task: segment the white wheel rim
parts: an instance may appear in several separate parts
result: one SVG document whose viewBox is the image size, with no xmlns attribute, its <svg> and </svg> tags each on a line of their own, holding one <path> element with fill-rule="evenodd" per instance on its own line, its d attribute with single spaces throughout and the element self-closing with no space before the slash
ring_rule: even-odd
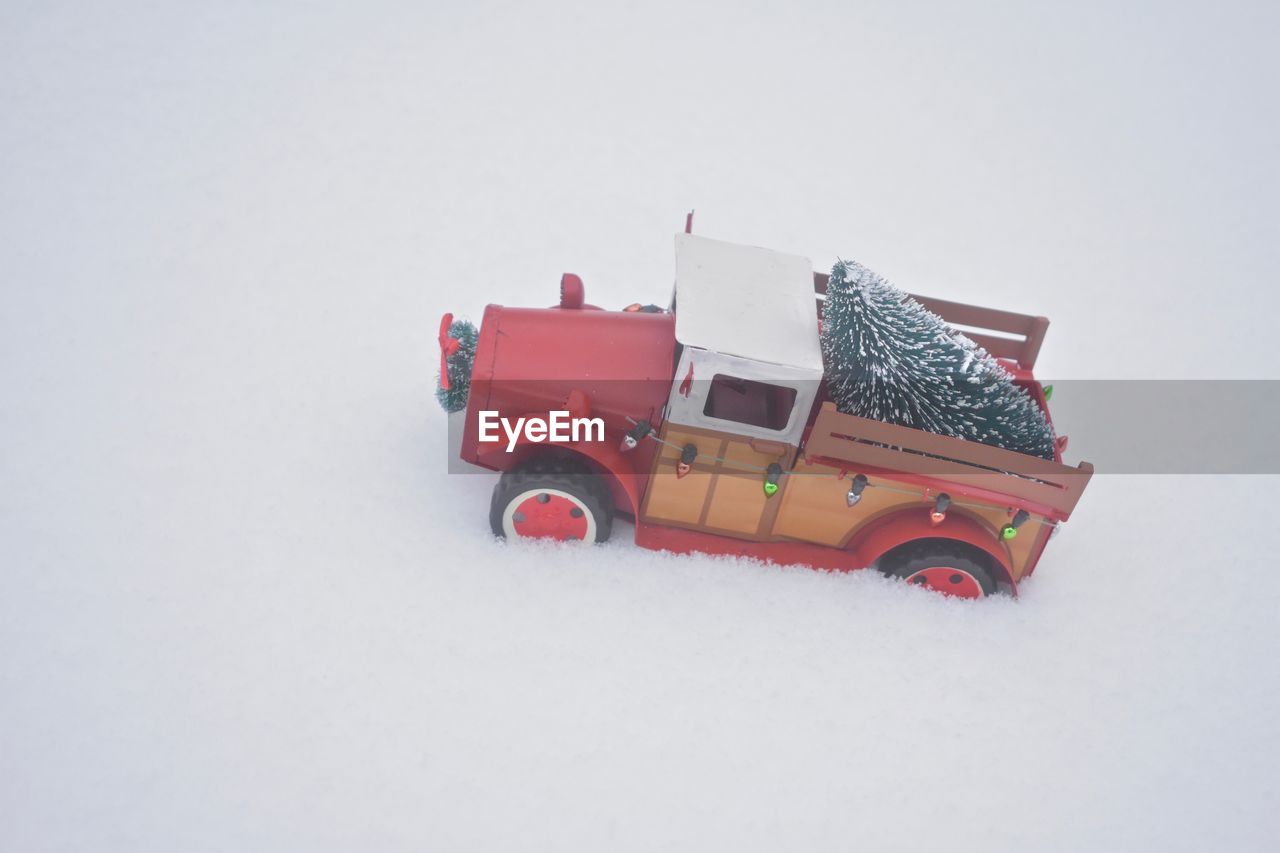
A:
<svg viewBox="0 0 1280 853">
<path fill-rule="evenodd" d="M 581 499 L 569 492 L 552 488 L 536 488 L 527 490 L 511 498 L 504 509 L 502 520 L 502 525 L 505 536 L 509 539 L 549 538 L 561 541 L 578 541 L 571 539 L 562 539 L 552 534 L 541 536 L 531 536 L 520 532 L 516 527 L 516 513 L 527 501 L 535 500 L 542 495 L 568 502 L 582 512 L 581 521 L 585 522 L 585 530 L 580 541 L 593 544 L 596 540 L 597 527 L 594 515 Z"/>
</svg>

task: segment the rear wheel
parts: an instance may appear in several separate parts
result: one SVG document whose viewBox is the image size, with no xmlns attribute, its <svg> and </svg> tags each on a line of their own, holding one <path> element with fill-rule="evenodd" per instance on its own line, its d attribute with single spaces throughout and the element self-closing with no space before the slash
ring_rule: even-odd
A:
<svg viewBox="0 0 1280 853">
<path fill-rule="evenodd" d="M 980 598 L 993 593 L 996 589 L 989 557 L 978 549 L 948 540 L 927 540 L 922 542 L 909 544 L 881 559 L 881 571 L 889 576 L 901 578 L 914 585 L 959 598 Z"/>
<path fill-rule="evenodd" d="M 552 457 L 531 460 L 503 474 L 493 493 L 490 514 L 491 527 L 495 535 L 506 538 L 549 539 L 563 541 L 604 542 L 610 537 L 613 512 L 612 498 L 602 476 L 571 459 Z"/>
</svg>

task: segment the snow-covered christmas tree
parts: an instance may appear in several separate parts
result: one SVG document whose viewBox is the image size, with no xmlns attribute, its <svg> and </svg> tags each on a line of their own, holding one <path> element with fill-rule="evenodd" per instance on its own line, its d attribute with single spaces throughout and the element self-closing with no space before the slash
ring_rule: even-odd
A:
<svg viewBox="0 0 1280 853">
<path fill-rule="evenodd" d="M 1047 459 L 1054 456 L 1054 435 L 1043 412 L 1026 391 L 1014 384 L 1009 373 L 987 352 L 879 276 L 856 262 L 840 261 L 833 267 L 828 286 L 821 339 L 829 392 L 838 409 L 846 413 L 983 443 Z"/>
</svg>

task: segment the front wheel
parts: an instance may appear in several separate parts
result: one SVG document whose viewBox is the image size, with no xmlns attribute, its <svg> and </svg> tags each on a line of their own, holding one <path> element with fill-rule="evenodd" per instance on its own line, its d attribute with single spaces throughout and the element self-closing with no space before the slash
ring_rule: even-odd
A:
<svg viewBox="0 0 1280 853">
<path fill-rule="evenodd" d="M 987 556 L 976 549 L 946 540 L 927 540 L 923 542 L 909 544 L 881 559 L 881 571 L 887 575 L 904 579 L 910 584 L 959 598 L 980 598 L 994 593 L 996 589 Z"/>
<path fill-rule="evenodd" d="M 505 473 L 495 487 L 491 504 L 490 521 L 494 534 L 504 538 L 534 538 L 593 543 L 606 541 L 610 537 L 613 512 L 612 500 L 602 477 L 574 463 L 563 460 L 534 460 Z"/>
</svg>

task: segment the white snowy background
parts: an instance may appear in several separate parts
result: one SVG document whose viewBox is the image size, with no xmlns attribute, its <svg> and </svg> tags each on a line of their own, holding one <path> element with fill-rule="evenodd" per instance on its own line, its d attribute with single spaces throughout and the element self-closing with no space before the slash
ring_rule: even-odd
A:
<svg viewBox="0 0 1280 853">
<path fill-rule="evenodd" d="M 623 850 L 1266 850 L 1276 845 L 1280 613 L 1275 477 L 1099 476 L 1019 601 L 950 602 L 861 572 L 845 576 L 640 551 L 620 536 L 596 551 L 501 546 L 487 531 L 488 476 L 446 475 L 445 419 L 432 400 L 437 318 L 447 309 L 478 319 L 485 303 L 550 305 L 563 270 L 583 275 L 591 301 L 608 306 L 667 298 L 674 233 L 694 206 L 698 233 L 809 255 L 820 268 L 846 255 L 919 292 L 1051 316 L 1040 373 L 1047 378 L 1277 378 L 1280 16 L 1272 3 L 490 3 L 70 3 L 4 0 L 0 5 L 0 848 L 6 851 Z"/>
</svg>

